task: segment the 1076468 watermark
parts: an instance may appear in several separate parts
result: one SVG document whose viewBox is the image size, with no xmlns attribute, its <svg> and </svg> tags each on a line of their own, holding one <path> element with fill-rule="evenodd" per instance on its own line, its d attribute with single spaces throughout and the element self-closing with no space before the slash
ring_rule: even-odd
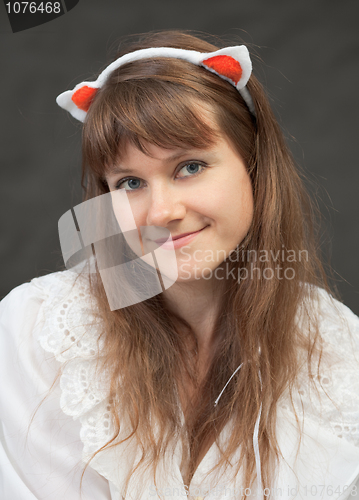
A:
<svg viewBox="0 0 359 500">
<path fill-rule="evenodd" d="M 188 485 L 172 486 L 165 486 L 157 487 L 153 484 L 148 488 L 149 497 L 160 496 L 167 498 L 172 498 L 180 496 L 189 497 L 196 499 L 216 499 L 237 500 L 244 497 L 258 497 L 258 491 L 249 487 L 243 487 L 235 488 L 225 484 L 219 484 L 214 487 L 204 485 L 196 486 Z M 291 485 L 286 484 L 272 488 L 264 488 L 260 495 L 266 498 L 270 497 L 275 498 L 295 498 L 300 492 L 300 498 L 338 498 L 347 492 L 348 496 L 356 497 L 358 490 L 357 485 L 313 484 Z"/>
<path fill-rule="evenodd" d="M 53 20 L 64 15 L 72 9 L 78 4 L 79 0 L 62 0 L 58 1 L 54 0 L 32 0 L 28 1 L 4 0 L 6 10 L 13 33 L 14 33 L 35 27 Z"/>
</svg>

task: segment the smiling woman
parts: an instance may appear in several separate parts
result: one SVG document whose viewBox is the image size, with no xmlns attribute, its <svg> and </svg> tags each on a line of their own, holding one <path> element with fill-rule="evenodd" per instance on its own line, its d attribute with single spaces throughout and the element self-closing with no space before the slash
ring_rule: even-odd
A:
<svg viewBox="0 0 359 500">
<path fill-rule="evenodd" d="M 124 178 L 119 174 L 107 174 L 106 179 L 110 190 L 126 189 L 136 226 L 155 226 L 166 227 L 170 232 L 174 243 L 167 248 L 177 250 L 178 283 L 184 280 L 190 281 L 194 278 L 188 275 L 188 269 L 194 269 L 196 261 L 192 259 L 187 267 L 186 277 L 182 271 L 184 262 L 188 263 L 188 258 L 184 261 L 179 249 L 190 242 L 190 252 L 205 248 L 211 250 L 217 255 L 229 254 L 244 238 L 248 232 L 253 218 L 253 198 L 251 182 L 247 169 L 239 154 L 225 137 L 216 139 L 214 145 L 205 149 L 181 149 L 181 153 L 147 143 L 145 153 L 129 143 L 121 153 L 120 163 L 125 169 L 128 176 Z M 212 261 L 210 271 L 222 264 L 223 258 Z M 208 268 L 208 263 L 202 261 L 202 267 L 197 260 L 197 267 Z M 193 285 L 190 293 L 197 294 Z M 204 114 L 208 123 L 210 117 Z M 175 284 L 171 293 L 177 288 Z M 195 173 L 190 171 L 194 167 Z M 215 281 L 212 286 L 216 288 Z M 177 304 L 179 299 L 174 299 Z"/>
<path fill-rule="evenodd" d="M 83 123 L 83 171 L 84 201 L 76 215 L 97 200 L 110 200 L 111 216 L 119 233 L 126 206 L 134 227 L 120 239 L 91 240 L 95 273 L 61 271 L 16 288 L 2 303 L 1 318 L 3 330 L 0 367 L 8 379 L 1 392 L 5 499 L 81 498 L 101 500 L 164 498 L 232 498 L 349 498 L 359 476 L 359 384 L 358 380 L 359 318 L 332 297 L 316 249 L 311 205 L 261 86 L 253 74 L 248 50 L 244 46 L 219 48 L 190 34 L 174 31 L 145 35 L 125 47 L 94 82 L 84 82 L 58 96 L 58 103 Z M 108 304 L 99 244 L 115 259 L 130 255 L 132 264 L 142 259 L 166 285 L 133 305 L 115 309 Z M 117 265 L 104 269 L 116 284 L 119 296 L 130 293 L 116 273 Z M 134 267 L 130 278 L 146 291 L 149 285 L 141 269 Z M 175 281 L 169 285 L 164 262 L 171 257 L 177 268 Z M 86 223 L 95 230 L 109 223 L 95 211 Z M 145 260 L 147 247 L 162 259 Z M 86 474 L 77 465 L 81 460 L 85 463 Z M 61 383 L 53 384 L 58 373 Z"/>
</svg>

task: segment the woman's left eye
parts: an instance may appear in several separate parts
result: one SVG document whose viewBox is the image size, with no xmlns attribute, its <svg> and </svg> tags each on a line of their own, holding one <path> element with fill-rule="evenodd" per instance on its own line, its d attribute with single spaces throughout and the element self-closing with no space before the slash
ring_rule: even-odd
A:
<svg viewBox="0 0 359 500">
<path fill-rule="evenodd" d="M 181 168 L 179 172 L 183 171 L 184 175 L 180 177 L 182 177 L 193 176 L 197 174 L 199 174 L 203 172 L 205 168 L 205 166 L 199 163 L 195 162 L 190 162 L 185 165 Z"/>
</svg>

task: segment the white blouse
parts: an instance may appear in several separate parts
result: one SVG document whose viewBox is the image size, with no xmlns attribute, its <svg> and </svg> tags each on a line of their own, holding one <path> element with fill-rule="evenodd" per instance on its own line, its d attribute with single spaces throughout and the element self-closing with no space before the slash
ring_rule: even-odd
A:
<svg viewBox="0 0 359 500">
<path fill-rule="evenodd" d="M 64 271 L 37 278 L 14 289 L 0 304 L 0 500 L 7 500 L 122 500 L 122 488 L 128 472 L 139 460 L 141 454 L 134 438 L 113 448 L 99 453 L 86 470 L 82 483 L 82 497 L 80 497 L 80 481 L 84 466 L 93 453 L 106 443 L 111 435 L 111 423 L 106 385 L 95 372 L 96 358 L 102 345 L 98 340 L 99 329 L 93 314 L 95 308 L 84 280 L 74 282 L 75 273 Z M 319 314 L 321 334 L 324 342 L 324 355 L 321 381 L 316 380 L 318 392 L 309 389 L 305 364 L 299 378 L 293 400 L 304 433 L 299 441 L 297 424 L 286 393 L 278 404 L 277 437 L 282 454 L 272 494 L 275 500 L 304 499 L 334 499 L 359 498 L 359 362 L 359 318 L 348 309 L 319 289 L 313 308 Z M 181 456 L 181 441 L 176 441 L 161 462 L 154 487 L 151 470 L 147 473 L 139 469 L 130 480 L 126 500 L 159 500 L 158 492 L 170 500 L 187 498 L 228 500 L 241 497 L 243 485 L 240 474 L 234 479 L 227 475 L 207 474 L 219 457 L 219 448 L 214 442 L 196 470 L 188 491 L 184 485 L 180 470 Z M 234 422 L 230 421 L 221 432 L 220 441 L 224 442 Z M 127 435 L 126 421 L 122 426 L 118 440 Z M 256 497 L 258 493 L 254 487 L 249 496 Z M 53 384 L 58 373 L 61 382 Z"/>
</svg>

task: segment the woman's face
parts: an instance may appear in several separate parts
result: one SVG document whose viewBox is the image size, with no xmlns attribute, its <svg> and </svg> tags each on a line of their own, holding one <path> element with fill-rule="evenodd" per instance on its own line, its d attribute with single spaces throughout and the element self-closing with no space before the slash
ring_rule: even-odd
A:
<svg viewBox="0 0 359 500">
<path fill-rule="evenodd" d="M 244 163 L 242 159 L 231 144 L 223 135 L 209 149 L 166 149 L 150 144 L 145 144 L 148 154 L 145 154 L 129 143 L 114 170 L 106 176 L 110 191 L 126 190 L 127 195 L 137 228 L 144 227 L 151 230 L 142 232 L 143 246 L 149 248 L 151 244 L 160 249 L 163 255 L 175 252 L 178 274 L 177 281 L 191 281 L 215 275 L 215 270 L 246 236 L 253 218 L 253 198 L 251 182 Z M 165 243 L 164 233 L 161 228 L 168 229 L 173 240 Z"/>
</svg>

